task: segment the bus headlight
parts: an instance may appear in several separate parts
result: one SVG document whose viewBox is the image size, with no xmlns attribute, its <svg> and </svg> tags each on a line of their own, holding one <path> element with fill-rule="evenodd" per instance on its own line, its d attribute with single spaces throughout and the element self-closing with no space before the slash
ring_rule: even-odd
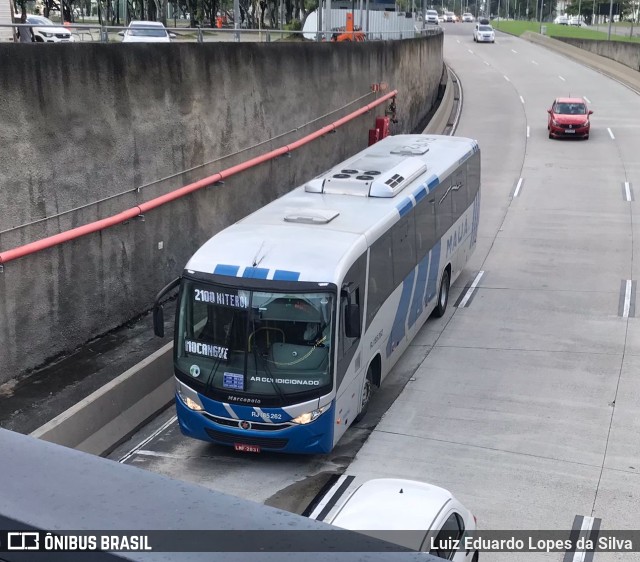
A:
<svg viewBox="0 0 640 562">
<path fill-rule="evenodd" d="M 197 402 L 189 397 L 186 397 L 181 395 L 181 397 L 188 408 L 195 411 L 202 411 L 204 408 Z"/>
<path fill-rule="evenodd" d="M 300 424 L 302 425 L 310 423 L 314 421 L 320 417 L 329 407 L 329 405 L 316 409 L 311 412 L 305 413 L 291 420 L 294 423 Z"/>
<path fill-rule="evenodd" d="M 196 392 L 192 389 L 181 383 L 180 381 L 176 381 L 176 391 L 180 398 L 188 408 L 194 411 L 203 411 L 204 408 Z"/>
</svg>

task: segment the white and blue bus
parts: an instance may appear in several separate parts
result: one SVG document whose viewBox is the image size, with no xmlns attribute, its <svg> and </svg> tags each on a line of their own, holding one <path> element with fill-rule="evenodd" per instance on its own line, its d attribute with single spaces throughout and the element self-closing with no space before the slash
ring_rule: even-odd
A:
<svg viewBox="0 0 640 562">
<path fill-rule="evenodd" d="M 191 257 L 182 275 L 159 293 L 154 311 L 155 333 L 164 334 L 160 299 L 179 284 L 174 343 L 177 414 L 181 430 L 187 436 L 251 452 L 328 453 L 350 425 L 365 415 L 373 389 L 382 382 L 431 313 L 441 317 L 447 307 L 449 290 L 475 248 L 480 208 L 480 152 L 476 140 L 434 135 L 399 135 L 385 138 L 215 235 Z"/>
</svg>

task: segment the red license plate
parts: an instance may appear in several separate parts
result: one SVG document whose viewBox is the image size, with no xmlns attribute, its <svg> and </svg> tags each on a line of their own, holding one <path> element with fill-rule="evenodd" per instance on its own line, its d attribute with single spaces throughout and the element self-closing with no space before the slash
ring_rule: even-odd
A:
<svg viewBox="0 0 640 562">
<path fill-rule="evenodd" d="M 261 449 L 260 450 L 260 446 L 254 445 L 235 443 L 234 448 L 236 451 L 254 453 L 260 453 Z"/>
</svg>

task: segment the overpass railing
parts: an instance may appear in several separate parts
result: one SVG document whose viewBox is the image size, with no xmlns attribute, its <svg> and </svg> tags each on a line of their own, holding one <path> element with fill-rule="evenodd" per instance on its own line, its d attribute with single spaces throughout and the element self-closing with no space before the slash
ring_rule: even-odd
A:
<svg viewBox="0 0 640 562">
<path fill-rule="evenodd" d="M 221 28 L 201 27 L 166 27 L 167 31 L 175 35 L 171 43 L 245 42 L 299 41 L 304 40 L 327 41 L 331 40 L 332 32 L 316 32 L 274 29 Z M 72 38 L 71 42 L 116 43 L 122 42 L 123 38 L 121 34 L 128 27 L 118 26 L 107 26 L 96 24 L 87 24 L 65 23 L 64 27 L 71 33 Z M 381 40 L 404 39 L 437 34 L 443 32 L 438 25 L 428 26 L 410 31 L 404 30 L 391 30 L 362 32 L 367 40 Z M 13 24 L 0 24 L 0 32 L 4 29 L 17 33 L 20 28 L 61 29 L 62 25 L 39 25 L 15 23 Z"/>
</svg>

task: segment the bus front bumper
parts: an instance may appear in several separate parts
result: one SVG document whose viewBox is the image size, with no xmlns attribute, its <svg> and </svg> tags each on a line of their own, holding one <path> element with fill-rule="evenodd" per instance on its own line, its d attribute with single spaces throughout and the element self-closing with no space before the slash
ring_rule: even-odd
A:
<svg viewBox="0 0 640 562">
<path fill-rule="evenodd" d="M 267 431 L 248 429 L 219 424 L 211 420 L 205 413 L 192 410 L 185 405 L 180 396 L 176 394 L 176 408 L 181 432 L 189 437 L 218 444 L 231 446 L 237 449 L 252 452 L 272 451 L 277 452 L 305 454 L 327 453 L 331 451 L 333 444 L 333 430 L 334 404 L 316 420 L 305 425 L 295 425 L 276 431 Z"/>
</svg>

